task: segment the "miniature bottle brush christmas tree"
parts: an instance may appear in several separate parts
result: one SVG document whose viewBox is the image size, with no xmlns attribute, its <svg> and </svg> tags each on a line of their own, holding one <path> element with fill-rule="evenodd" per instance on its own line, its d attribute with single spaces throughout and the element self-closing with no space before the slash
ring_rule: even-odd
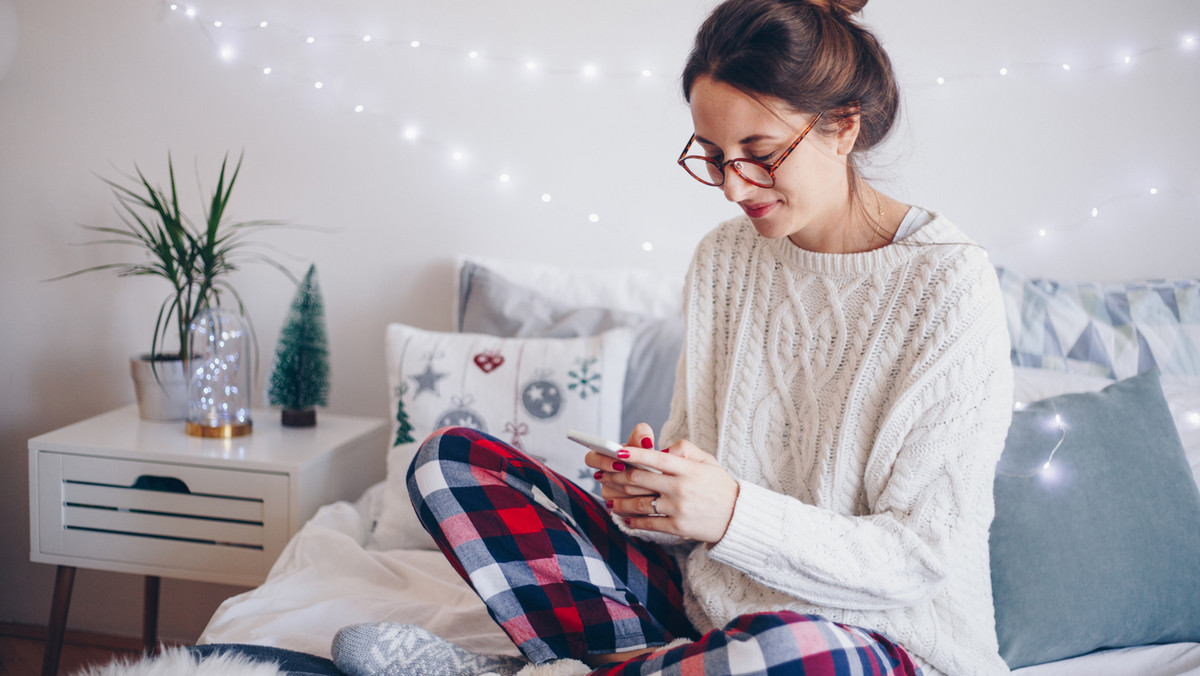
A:
<svg viewBox="0 0 1200 676">
<path fill-rule="evenodd" d="M 316 406 L 326 406 L 329 387 L 328 351 L 322 299 L 314 263 L 309 269 L 298 288 L 279 338 L 274 367 L 269 381 L 268 400 L 271 405 L 282 407 L 282 425 L 294 427 L 307 427 L 316 425 Z"/>
</svg>

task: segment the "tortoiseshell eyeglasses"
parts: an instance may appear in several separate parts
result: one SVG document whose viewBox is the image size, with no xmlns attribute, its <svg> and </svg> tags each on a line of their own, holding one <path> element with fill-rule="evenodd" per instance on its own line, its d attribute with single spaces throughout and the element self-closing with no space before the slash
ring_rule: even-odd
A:
<svg viewBox="0 0 1200 676">
<path fill-rule="evenodd" d="M 720 187 L 725 182 L 725 169 L 728 165 L 744 180 L 753 185 L 764 188 L 772 188 L 775 184 L 775 173 L 778 168 L 814 127 L 824 112 L 816 114 L 795 140 L 776 161 L 769 165 L 761 161 L 749 158 L 735 158 L 720 162 L 705 155 L 687 155 L 688 151 L 695 141 L 695 134 L 691 137 L 677 161 L 690 175 L 706 185 Z"/>
</svg>

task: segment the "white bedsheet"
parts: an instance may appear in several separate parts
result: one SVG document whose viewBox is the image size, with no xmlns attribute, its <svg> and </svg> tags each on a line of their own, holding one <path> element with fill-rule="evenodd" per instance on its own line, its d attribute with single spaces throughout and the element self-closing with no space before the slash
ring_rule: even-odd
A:
<svg viewBox="0 0 1200 676">
<path fill-rule="evenodd" d="M 329 657 L 332 638 L 341 627 L 362 622 L 383 621 L 417 624 L 468 649 L 496 654 L 520 655 L 518 650 L 488 615 L 484 605 L 438 551 L 412 550 L 369 551 L 364 548 L 367 534 L 361 500 L 358 506 L 343 501 L 323 506 L 288 543 L 261 586 L 223 601 L 201 635 L 197 643 L 239 643 L 279 647 Z M 363 501 L 369 501 L 378 487 L 365 493 Z"/>
<path fill-rule="evenodd" d="M 367 528 L 382 485 L 370 488 L 356 504 L 340 502 L 325 506 L 291 539 L 261 586 L 226 600 L 216 611 L 197 643 L 239 643 L 272 646 L 329 657 L 332 638 L 341 627 L 361 622 L 384 621 L 417 624 L 468 649 L 497 654 L 520 655 L 516 648 L 488 615 L 483 604 L 438 551 L 415 550 L 370 551 L 365 548 Z M 1200 644 L 1174 644 L 1114 650 L 1017 670 L 1017 676 L 1180 676 L 1200 673 Z"/>
</svg>

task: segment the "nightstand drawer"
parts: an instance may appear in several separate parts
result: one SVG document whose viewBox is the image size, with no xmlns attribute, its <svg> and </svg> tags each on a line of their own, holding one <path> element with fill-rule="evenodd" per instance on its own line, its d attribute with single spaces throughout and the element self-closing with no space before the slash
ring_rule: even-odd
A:
<svg viewBox="0 0 1200 676">
<path fill-rule="evenodd" d="M 46 562 L 64 563 L 66 557 L 77 561 L 73 564 L 126 572 L 246 584 L 259 583 L 286 543 L 288 534 L 289 482 L 285 474 L 177 464 L 139 461 L 42 451 L 36 453 L 38 528 L 35 556 L 44 555 Z"/>
</svg>

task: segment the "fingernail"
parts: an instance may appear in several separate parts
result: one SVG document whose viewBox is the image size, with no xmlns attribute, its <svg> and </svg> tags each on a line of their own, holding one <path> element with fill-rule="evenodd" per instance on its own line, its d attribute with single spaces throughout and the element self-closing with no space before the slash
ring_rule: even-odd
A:
<svg viewBox="0 0 1200 676">
<path fill-rule="evenodd" d="M 604 472 L 602 471 L 599 471 L 595 472 L 594 477 L 597 480 L 601 480 L 603 476 Z"/>
<path fill-rule="evenodd" d="M 627 517 L 624 520 L 627 526 L 632 526 L 632 519 Z"/>
<path fill-rule="evenodd" d="M 626 459 L 630 457 L 630 453 L 627 451 L 622 449 L 617 452 L 618 456 L 618 457 Z"/>
<path fill-rule="evenodd" d="M 613 471 L 624 471 L 626 467 L 625 463 L 618 461 L 613 463 Z"/>
<path fill-rule="evenodd" d="M 662 450 L 661 448 L 661 452 L 666 453 L 668 453 L 670 449 L 668 448 L 670 447 L 664 447 Z"/>
<path fill-rule="evenodd" d="M 614 503 L 613 500 L 606 500 L 605 502 L 606 508 L 610 509 L 610 510 L 614 507 Z"/>
<path fill-rule="evenodd" d="M 647 449 L 651 449 L 653 446 L 653 440 L 649 437 L 643 437 L 640 442 L 642 448 Z"/>
</svg>

